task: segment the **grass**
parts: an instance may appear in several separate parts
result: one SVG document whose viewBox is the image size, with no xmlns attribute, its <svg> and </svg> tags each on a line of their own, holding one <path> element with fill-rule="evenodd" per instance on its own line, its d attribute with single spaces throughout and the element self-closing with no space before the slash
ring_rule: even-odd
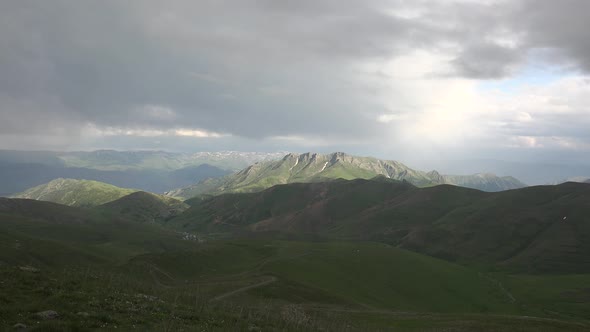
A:
<svg viewBox="0 0 590 332">
<path fill-rule="evenodd" d="M 103 329 L 174 331 L 186 330 L 255 331 L 294 330 L 358 331 L 375 330 L 416 331 L 570 331 L 590 329 L 590 274 L 538 275 L 513 274 L 508 270 L 490 272 L 490 265 L 461 265 L 376 242 L 332 240 L 316 241 L 287 241 L 263 239 L 237 239 L 213 240 L 204 234 L 198 234 L 207 241 L 184 240 L 184 235 L 156 224 L 134 222 L 104 214 L 100 211 L 62 206 L 46 202 L 10 200 L 0 202 L 0 286 L 0 328 L 8 328 L 19 322 L 40 331 L 71 331 Z M 59 319 L 44 322 L 34 317 L 35 312 L 55 309 L 60 315 Z M 279 194 L 281 200 L 293 198 L 301 193 L 286 191 Z M 381 196 L 377 190 L 367 196 Z"/>
<path fill-rule="evenodd" d="M 55 179 L 48 183 L 34 187 L 14 196 L 16 198 L 22 198 L 33 199 L 52 202 L 71 206 L 84 207 L 96 206 L 116 200 L 137 191 L 133 189 L 121 188 L 102 182 L 87 180 L 65 179 Z"/>
<path fill-rule="evenodd" d="M 525 306 L 537 315 L 543 315 L 560 319 L 587 319 L 590 315 L 590 308 L 588 304 L 590 301 L 590 275 L 586 274 L 576 274 L 574 275 L 511 275 L 505 278 L 505 283 L 513 292 L 515 297 Z"/>
<path fill-rule="evenodd" d="M 522 304 L 531 302 L 541 306 L 557 296 L 574 279 L 579 286 L 589 280 L 583 276 L 537 281 L 542 284 L 559 283 L 563 288 L 536 298 L 522 285 L 530 282 L 529 276 L 494 276 L 509 279 L 508 288 L 518 287 L 521 291 L 515 293 L 520 302 L 512 303 L 495 284 L 472 269 L 376 243 L 231 240 L 210 242 L 196 246 L 130 256 L 126 261 L 116 260 L 98 263 L 90 261 L 58 261 L 53 264 L 40 266 L 37 273 L 20 269 L 15 261 L 0 264 L 0 325 L 7 327 L 20 322 L 41 331 L 106 329 L 175 331 L 180 330 L 227 331 L 320 330 L 338 331 L 369 330 L 436 331 L 450 329 L 454 331 L 535 331 L 582 330 L 589 327 L 579 314 L 587 312 L 559 308 L 572 316 L 550 319 L 540 310 Z M 36 311 L 56 310 L 61 316 L 55 321 L 40 321 L 33 316 Z M 35 254 L 51 258 L 56 248 L 50 246 Z M 232 293 L 221 301 L 214 301 L 217 296 Z M 587 301 L 580 304 L 580 310 L 588 310 Z M 87 247 L 74 246 L 72 250 L 85 251 Z M 270 280 L 262 286 L 239 290 Z M 524 317 L 536 312 L 541 318 Z M 541 284 L 531 284 L 531 289 Z"/>
<path fill-rule="evenodd" d="M 168 223 L 172 227 L 209 233 L 250 234 L 257 237 L 266 232 L 273 232 L 292 237 L 313 239 L 366 240 L 383 242 L 433 256 L 470 265 L 483 265 L 503 269 L 509 268 L 518 273 L 553 273 L 557 274 L 590 273 L 590 223 L 588 223 L 590 188 L 587 184 L 566 184 L 555 186 L 540 186 L 495 193 L 486 193 L 471 189 L 447 185 L 419 189 L 406 183 L 363 180 L 358 179 L 350 181 L 342 180 L 320 183 L 300 183 L 275 186 L 259 193 L 227 194 L 200 200 L 190 200 L 191 208 Z"/>
</svg>

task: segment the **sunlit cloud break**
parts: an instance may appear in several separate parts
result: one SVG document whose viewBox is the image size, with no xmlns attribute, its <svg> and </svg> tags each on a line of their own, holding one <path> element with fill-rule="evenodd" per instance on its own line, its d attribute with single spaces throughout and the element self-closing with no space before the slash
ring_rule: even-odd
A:
<svg viewBox="0 0 590 332">
<path fill-rule="evenodd" d="M 197 129 L 190 129 L 184 128 L 164 130 L 152 129 L 119 128 L 112 127 L 102 128 L 92 125 L 87 125 L 85 132 L 88 136 L 96 137 L 105 136 L 127 136 L 150 137 L 160 137 L 164 136 L 173 137 L 173 136 L 182 137 L 209 138 L 218 138 L 231 136 L 227 134 L 223 134 Z"/>
</svg>

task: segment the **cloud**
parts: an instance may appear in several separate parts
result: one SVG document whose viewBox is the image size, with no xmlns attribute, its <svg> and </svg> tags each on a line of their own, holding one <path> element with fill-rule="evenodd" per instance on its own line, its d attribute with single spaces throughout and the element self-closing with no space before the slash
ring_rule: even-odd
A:
<svg viewBox="0 0 590 332">
<path fill-rule="evenodd" d="M 211 141 L 236 146 L 247 143 L 265 149 L 283 145 L 280 149 L 365 146 L 367 151 L 378 151 L 377 146 L 385 141 L 397 151 L 421 149 L 520 146 L 559 146 L 564 149 L 588 146 L 586 111 L 589 92 L 585 78 L 590 68 L 590 43 L 585 34 L 589 27 L 585 15 L 590 6 L 586 0 L 442 1 L 357 1 L 307 0 L 291 2 L 264 0 L 240 1 L 159 1 L 125 2 L 110 0 L 85 3 L 58 0 L 50 2 L 4 2 L 0 4 L 0 118 L 0 137 L 5 139 L 4 147 L 31 148 L 45 146 L 42 140 L 54 142 L 51 146 L 69 148 L 74 141 L 83 147 L 101 137 L 110 143 L 128 147 L 133 136 L 147 145 L 154 136 L 172 145 L 175 138 L 198 148 Z M 509 94 L 478 90 L 481 81 L 512 78 L 532 61 L 560 71 L 559 83 L 541 84 Z M 519 144 L 533 138 L 538 144 Z"/>
</svg>

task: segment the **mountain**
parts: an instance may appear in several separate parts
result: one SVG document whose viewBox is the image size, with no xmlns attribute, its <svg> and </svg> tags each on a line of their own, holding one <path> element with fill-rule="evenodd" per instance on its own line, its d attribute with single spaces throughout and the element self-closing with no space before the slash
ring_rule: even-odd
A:
<svg viewBox="0 0 590 332">
<path fill-rule="evenodd" d="M 161 222 L 180 214 L 188 208 L 188 205 L 180 201 L 170 197 L 139 191 L 110 202 L 104 204 L 98 207 L 99 210 L 104 211 L 130 219 L 142 222 Z"/>
<path fill-rule="evenodd" d="M 42 164 L 22 163 L 15 163 L 4 164 L 0 163 L 0 196 L 9 196 L 27 189 L 50 181 L 56 178 L 86 179 L 108 183 L 121 187 L 136 188 L 141 190 L 161 193 L 176 188 L 189 185 L 204 179 L 227 175 L 229 172 L 207 164 L 188 167 L 172 171 L 156 170 L 136 170 L 106 171 L 87 168 L 56 166 Z"/>
<path fill-rule="evenodd" d="M 497 191 L 524 187 L 526 185 L 511 177 L 500 177 L 490 174 L 478 174 L 470 176 L 448 176 L 442 175 L 435 171 L 425 172 L 414 170 L 397 161 L 387 161 L 369 157 L 357 157 L 338 152 L 324 155 L 315 153 L 295 154 L 291 153 L 277 161 L 261 162 L 250 166 L 236 173 L 221 178 L 205 180 L 195 185 L 171 191 L 166 195 L 187 198 L 205 194 L 215 195 L 230 192 L 253 192 L 262 190 L 278 184 L 302 182 L 317 182 L 338 179 L 368 179 L 379 176 L 397 180 L 405 180 L 417 186 L 424 187 L 447 183 L 489 191 Z"/>
<path fill-rule="evenodd" d="M 187 201 L 192 207 L 184 213 L 170 221 L 171 225 L 186 230 L 194 230 L 207 233 L 252 234 L 277 233 L 295 237 L 378 241 L 449 260 L 492 263 L 526 271 L 590 272 L 590 189 L 590 185 L 571 183 L 555 186 L 540 186 L 500 192 L 488 193 L 466 188 L 444 185 L 420 189 L 407 182 L 393 181 L 375 181 L 358 179 L 316 183 L 298 183 L 275 186 L 258 193 L 226 194 L 204 199 L 195 199 Z"/>
<path fill-rule="evenodd" d="M 586 183 L 590 183 L 590 178 L 586 176 L 578 176 L 574 177 L 571 177 L 565 180 L 559 181 L 553 184 L 558 184 L 568 182 Z"/>
<path fill-rule="evenodd" d="M 0 196 L 8 196 L 50 181 L 56 178 L 86 179 L 109 183 L 120 187 L 137 188 L 145 191 L 161 193 L 177 188 L 188 186 L 205 179 L 223 176 L 259 161 L 278 159 L 285 153 L 237 152 L 233 151 L 221 152 L 176 153 L 157 151 L 125 151 L 103 150 L 87 152 L 17 151 L 0 150 Z"/>
<path fill-rule="evenodd" d="M 585 174 L 590 175 L 590 165 L 570 160 L 555 160 L 551 162 L 540 160 L 523 161 L 519 162 L 502 160 L 488 159 L 473 159 L 447 160 L 438 158 L 430 161 L 415 161 L 422 167 L 432 167 L 446 174 L 459 174 L 490 173 L 508 175 L 513 176 L 529 185 L 555 184 L 564 182 L 564 179 L 570 179 Z"/>
<path fill-rule="evenodd" d="M 81 207 L 88 207 L 100 205 L 123 197 L 137 191 L 133 189 L 120 188 L 109 184 L 88 180 L 67 179 L 59 178 L 42 185 L 31 188 L 19 194 L 13 196 L 13 198 L 19 198 L 53 202 L 65 205 Z"/>
<path fill-rule="evenodd" d="M 510 176 L 499 177 L 494 174 L 488 173 L 480 173 L 467 176 L 447 175 L 443 176 L 443 183 L 449 184 L 491 192 L 501 191 L 526 187 L 526 185 L 515 178 Z"/>
<path fill-rule="evenodd" d="M 22 151 L 0 150 L 0 164 L 39 164 L 49 166 L 59 166 L 77 168 L 84 168 L 107 171 L 138 170 L 164 170 L 168 171 L 208 164 L 226 170 L 238 170 L 256 162 L 280 159 L 286 152 L 276 152 L 272 153 L 260 152 L 223 151 L 213 152 L 179 153 L 153 150 L 127 151 L 105 150 L 69 152 L 45 151 Z"/>
</svg>

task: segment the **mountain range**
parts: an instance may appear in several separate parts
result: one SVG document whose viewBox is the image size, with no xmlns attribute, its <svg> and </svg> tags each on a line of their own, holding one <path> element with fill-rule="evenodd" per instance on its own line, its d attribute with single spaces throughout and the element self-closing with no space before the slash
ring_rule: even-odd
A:
<svg viewBox="0 0 590 332">
<path fill-rule="evenodd" d="M 279 160 L 256 163 L 236 173 L 219 178 L 208 179 L 194 185 L 180 189 L 169 191 L 166 195 L 184 198 L 189 198 L 198 195 L 213 195 L 231 192 L 253 192 L 263 190 L 274 185 L 301 182 L 318 182 L 336 179 L 368 179 L 378 176 L 382 176 L 390 179 L 405 180 L 417 186 L 424 187 L 442 184 L 452 184 L 487 191 L 499 191 L 525 187 L 525 184 L 512 177 L 499 177 L 492 174 L 478 174 L 466 176 L 450 175 L 442 175 L 435 171 L 425 172 L 415 170 L 397 161 L 389 161 L 368 157 L 358 157 L 339 152 L 328 154 L 307 153 L 301 154 L 288 154 Z"/>
<path fill-rule="evenodd" d="M 188 186 L 205 179 L 222 176 L 243 168 L 255 162 L 283 157 L 283 153 L 231 152 L 203 152 L 188 154 L 157 151 L 125 151 L 103 150 L 88 152 L 15 151 L 0 151 L 0 196 L 8 196 L 59 178 L 83 179 L 104 182 L 121 187 L 134 188 L 146 191 L 160 193 L 181 187 Z"/>
</svg>

